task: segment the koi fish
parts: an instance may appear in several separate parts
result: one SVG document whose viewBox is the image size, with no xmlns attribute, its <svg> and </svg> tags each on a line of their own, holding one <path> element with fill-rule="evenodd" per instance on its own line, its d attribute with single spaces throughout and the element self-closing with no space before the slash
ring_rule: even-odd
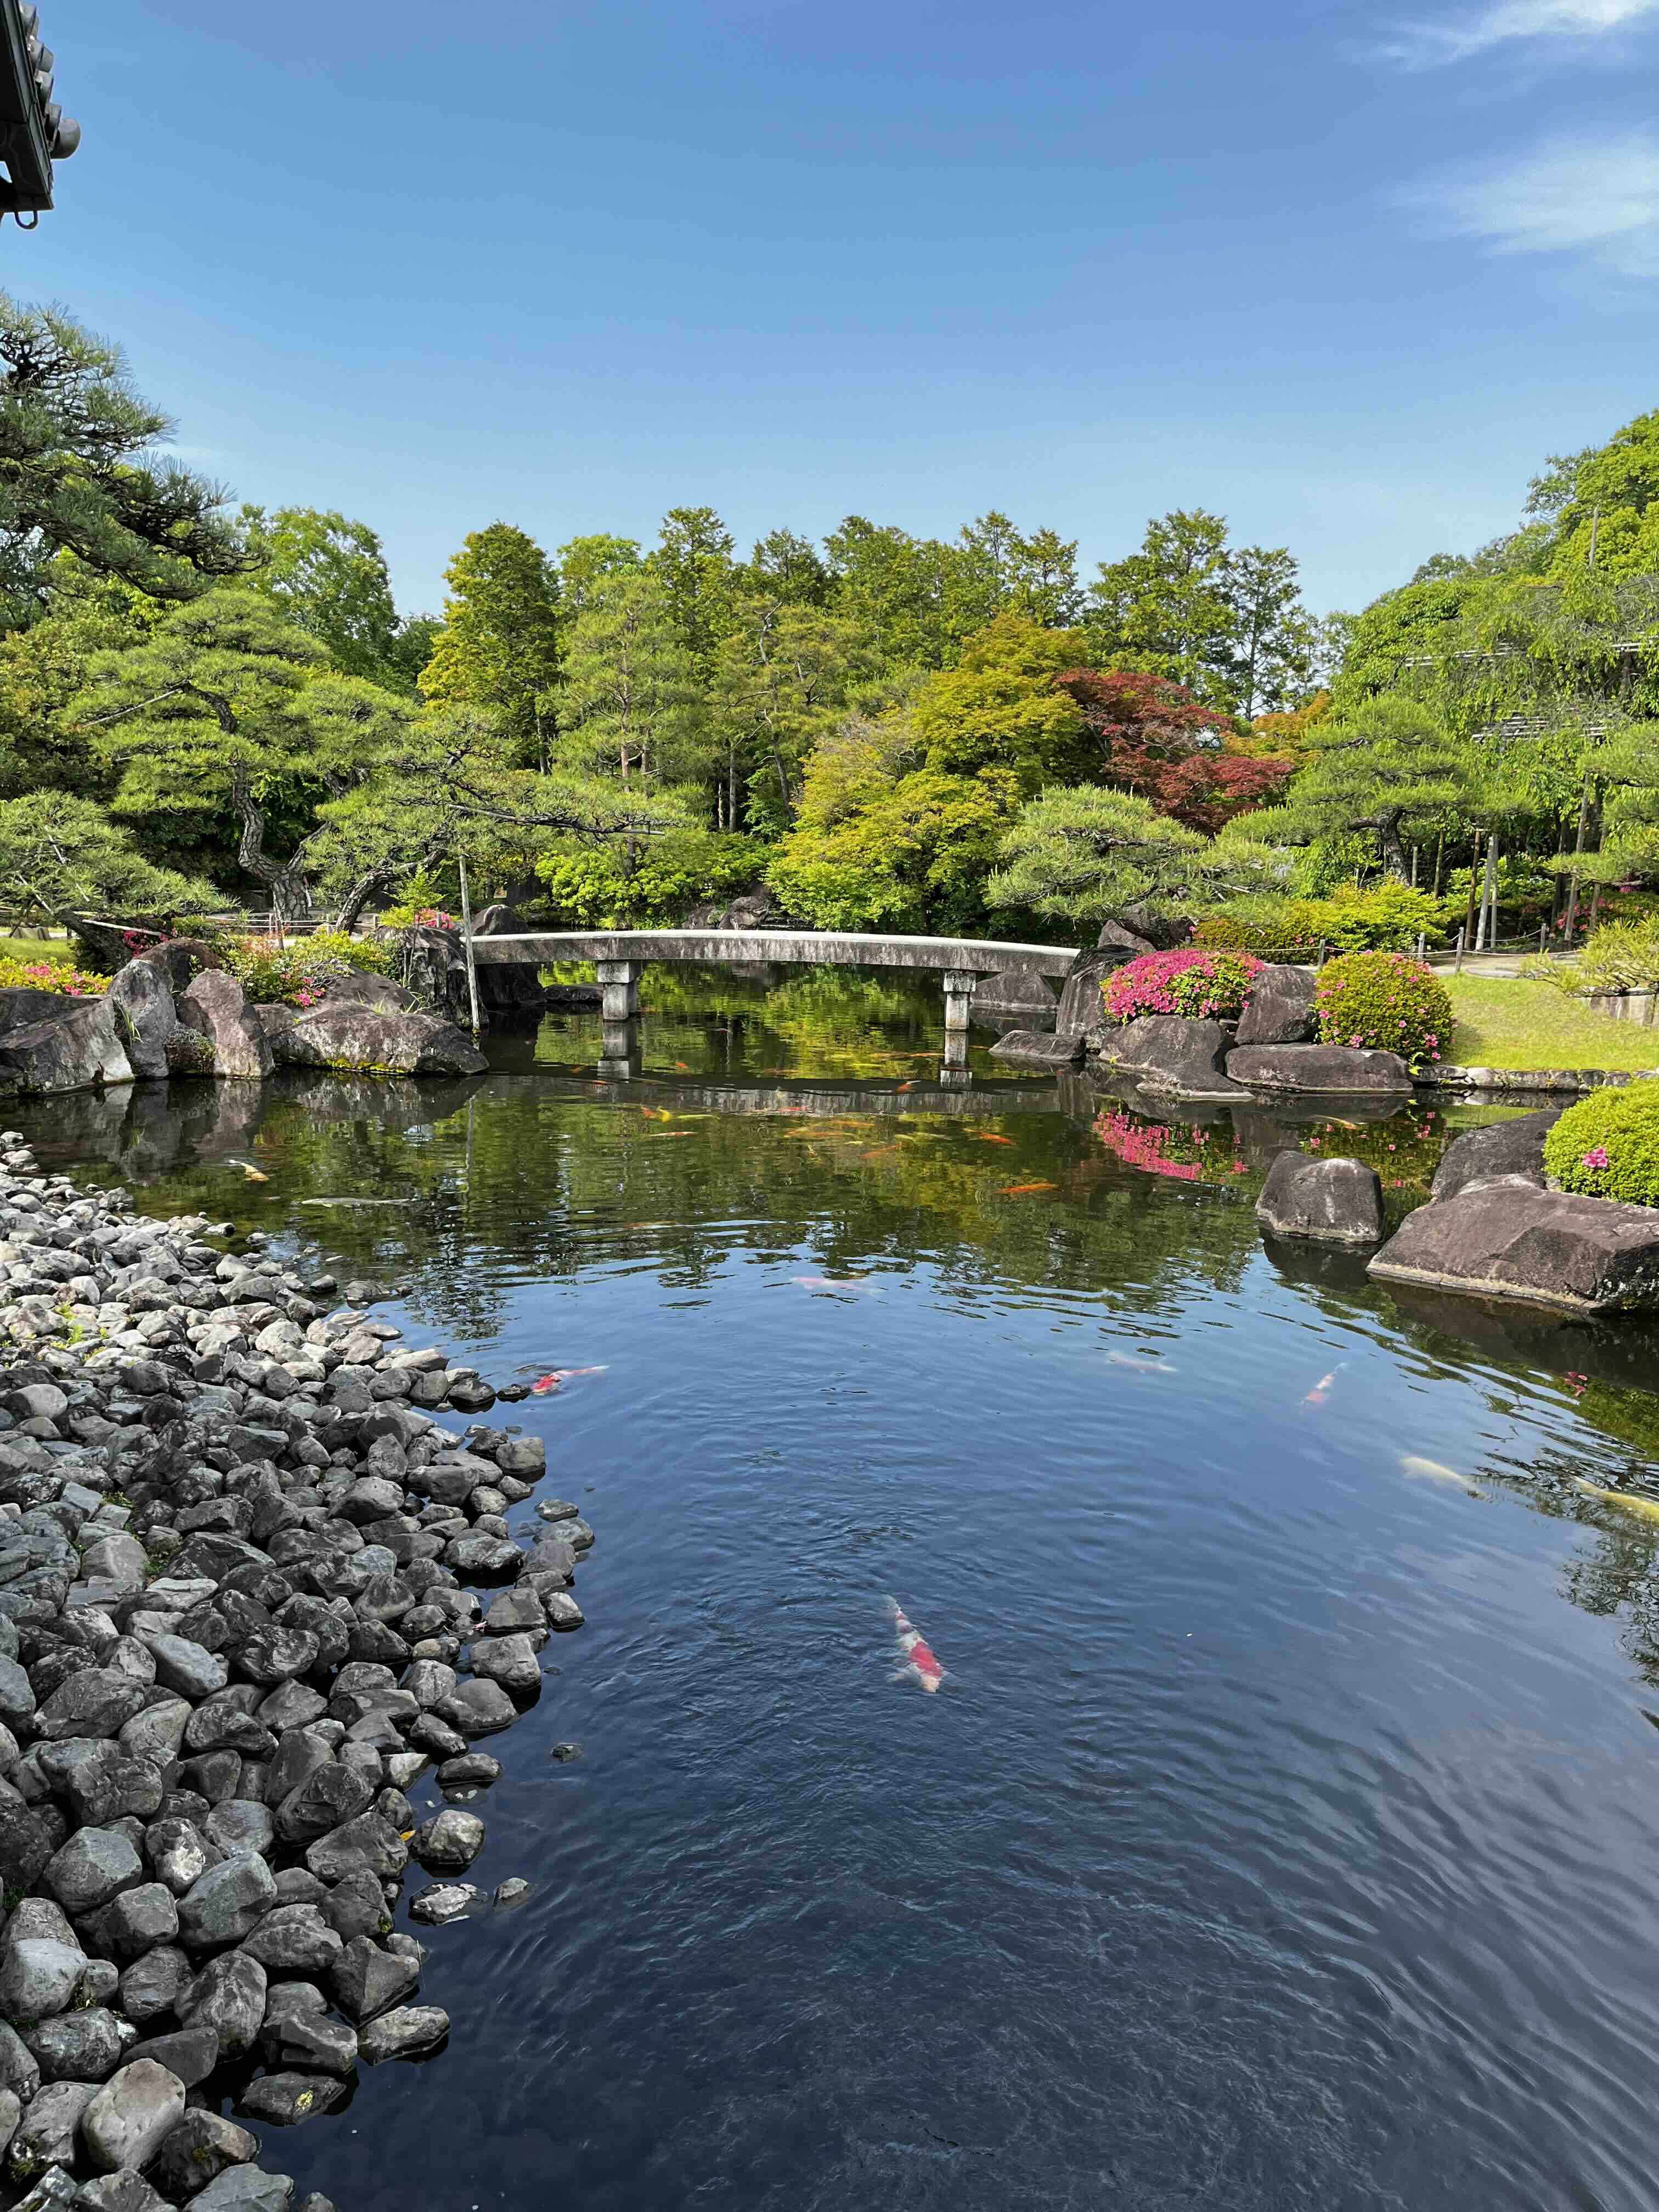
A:
<svg viewBox="0 0 1659 2212">
<path fill-rule="evenodd" d="M 1304 1397 L 1303 1403 L 1308 1405 L 1319 1405 L 1326 1401 L 1339 1374 L 1346 1365 L 1346 1362 L 1339 1362 L 1336 1367 L 1325 1375 Z"/>
<path fill-rule="evenodd" d="M 896 1089 L 897 1092 L 907 1092 L 917 1087 L 917 1079 L 913 1079 L 896 1085 Z"/>
<path fill-rule="evenodd" d="M 1587 1495 L 1604 1503 L 1621 1507 L 1645 1518 L 1659 1520 L 1659 1501 L 1635 1492 L 1620 1492 L 1595 1486 L 1582 1479 L 1576 1479 L 1576 1487 Z"/>
<path fill-rule="evenodd" d="M 653 1133 L 647 1140 L 672 1140 L 677 1138 L 690 1138 L 695 1133 L 689 1130 L 670 1130 Z"/>
<path fill-rule="evenodd" d="M 821 1275 L 792 1278 L 793 1285 L 814 1291 L 831 1291 L 851 1288 L 854 1289 L 865 1287 L 865 1279 L 858 1276 L 835 1278 Z"/>
<path fill-rule="evenodd" d="M 975 1140 L 1006 1146 L 1012 1146 L 1015 1141 L 1003 1135 L 981 1133 L 975 1133 Z"/>
<path fill-rule="evenodd" d="M 1054 1191 L 1059 1187 L 1052 1181 L 1034 1181 L 1001 1188 L 998 1194 L 1006 1195 L 1030 1194 Z"/>
<path fill-rule="evenodd" d="M 653 1109 L 648 1106 L 641 1106 L 639 1110 L 644 1118 L 664 1121 L 669 1121 L 674 1118 L 671 1110 L 663 1109 Z"/>
<path fill-rule="evenodd" d="M 906 1662 L 894 1680 L 914 1678 L 928 1694 L 936 1693 L 945 1674 L 933 1652 L 894 1599 L 886 1600 L 899 1646 Z"/>
<path fill-rule="evenodd" d="M 270 1179 L 268 1175 L 252 1165 L 246 1164 L 240 1164 L 245 1178 L 252 1182 L 261 1183 L 268 1182 Z"/>
<path fill-rule="evenodd" d="M 546 1395 L 558 1391 L 565 1382 L 581 1376 L 608 1372 L 608 1364 L 550 1371 L 538 1377 L 530 1387 L 533 1395 Z"/>
<path fill-rule="evenodd" d="M 1468 1476 L 1440 1462 L 1416 1455 L 1407 1455 L 1401 1461 L 1401 1471 L 1407 1480 L 1427 1480 L 1443 1486 L 1455 1486 L 1476 1498 L 1484 1498 L 1486 1494 Z"/>
<path fill-rule="evenodd" d="M 690 1072 L 689 1064 L 678 1060 L 672 1064 L 676 1072 Z"/>
<path fill-rule="evenodd" d="M 1171 1363 L 1146 1355 L 1138 1355 L 1113 1349 L 1107 1353 L 1108 1363 L 1143 1375 L 1161 1376 L 1178 1371 Z"/>
</svg>

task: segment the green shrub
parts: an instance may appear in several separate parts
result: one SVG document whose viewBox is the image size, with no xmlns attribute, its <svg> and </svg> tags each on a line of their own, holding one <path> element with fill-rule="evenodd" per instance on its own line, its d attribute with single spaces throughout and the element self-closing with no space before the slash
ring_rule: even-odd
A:
<svg viewBox="0 0 1659 2212">
<path fill-rule="evenodd" d="M 1319 898 L 1258 896 L 1237 899 L 1201 917 L 1194 932 L 1194 943 L 1209 947 L 1226 947 L 1282 958 L 1313 957 L 1322 943 L 1333 952 L 1413 949 L 1419 933 L 1434 947 L 1446 941 L 1442 905 L 1427 894 L 1393 879 L 1361 890 L 1346 884 Z"/>
<path fill-rule="evenodd" d="M 388 975 L 392 969 L 392 948 L 371 940 L 356 940 L 337 932 L 319 931 L 310 937 L 283 945 L 265 938 L 225 940 L 219 948 L 227 967 L 241 984 L 249 1000 L 256 1003 L 284 1003 L 303 1007 L 314 1005 L 325 995 L 329 981 L 356 970 Z"/>
<path fill-rule="evenodd" d="M 1316 999 L 1320 1041 L 1347 1046 L 1383 1049 L 1399 1054 L 1413 1069 L 1442 1058 L 1441 1044 L 1450 1040 L 1453 1017 L 1449 995 L 1443 983 L 1426 965 L 1397 952 L 1372 951 L 1346 954 L 1329 962 L 1318 975 Z"/>
<path fill-rule="evenodd" d="M 1144 955 L 1109 973 L 1103 981 L 1104 1018 L 1124 1024 L 1146 1015 L 1235 1020 L 1242 1013 L 1261 963 L 1249 955 L 1185 949 Z"/>
<path fill-rule="evenodd" d="M 1659 986 L 1659 915 L 1644 919 L 1608 922 L 1598 927 L 1584 945 L 1577 966 L 1582 990 L 1650 990 Z"/>
<path fill-rule="evenodd" d="M 27 961 L 0 954 L 0 988 L 26 988 L 77 996 L 102 995 L 108 988 L 111 977 L 82 971 L 65 962 L 55 960 Z"/>
<path fill-rule="evenodd" d="M 381 975 L 391 975 L 395 963 L 392 946 L 374 939 L 357 939 L 342 931 L 319 929 L 306 940 L 303 948 L 313 963 L 327 963 L 341 968 Z"/>
<path fill-rule="evenodd" d="M 1598 1091 L 1567 1110 L 1545 1137 L 1544 1160 L 1547 1175 L 1565 1190 L 1649 1206 L 1659 1206 L 1659 1080 Z"/>
</svg>

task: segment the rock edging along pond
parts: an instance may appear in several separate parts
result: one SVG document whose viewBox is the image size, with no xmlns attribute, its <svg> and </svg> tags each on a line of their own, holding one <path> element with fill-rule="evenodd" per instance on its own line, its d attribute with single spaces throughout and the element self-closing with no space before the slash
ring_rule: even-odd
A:
<svg viewBox="0 0 1659 2212">
<path fill-rule="evenodd" d="M 52 1094 L 180 1076 L 258 1081 L 283 1065 L 415 1075 L 486 1073 L 486 1058 L 458 1028 L 420 1009 L 413 994 L 387 979 L 358 972 L 329 979 L 320 1000 L 303 1007 L 253 1003 L 205 943 L 175 939 L 128 960 L 101 996 L 77 996 L 27 989 L 0 989 L 0 1095 Z"/>
<path fill-rule="evenodd" d="M 539 1653 L 552 1632 L 581 1626 L 571 1584 L 593 1534 L 570 1503 L 538 1504 L 544 1528 L 525 1549 L 506 1520 L 545 1474 L 544 1443 L 486 1426 L 447 1431 L 413 1396 L 488 1405 L 493 1394 L 360 1310 L 325 1311 L 301 1278 L 264 1257 L 222 1254 L 202 1217 L 137 1218 L 129 1198 L 38 1176 L 13 1134 L 0 1135 L 0 1255 L 8 1271 L 0 1316 L 0 2156 L 28 2212 L 156 2212 L 190 2202 L 204 2212 L 283 2212 L 295 2185 L 254 2165 L 260 2142 L 241 2119 L 286 2126 L 322 2113 L 343 2096 L 356 2067 L 430 2054 L 447 2035 L 447 2014 L 416 2001 L 424 1948 L 392 1918 L 411 1865 L 438 1877 L 411 1900 L 411 1917 L 435 1926 L 489 1905 L 464 1877 L 485 1838 L 483 1820 L 455 1802 L 417 1825 L 406 1790 L 432 1765 L 446 1794 L 469 1798 L 501 1771 L 478 1741 L 507 1728 L 541 1687 Z"/>
</svg>

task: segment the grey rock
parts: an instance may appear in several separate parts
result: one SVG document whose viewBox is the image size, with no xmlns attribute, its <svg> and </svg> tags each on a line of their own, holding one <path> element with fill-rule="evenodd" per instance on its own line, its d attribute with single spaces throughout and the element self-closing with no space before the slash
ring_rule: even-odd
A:
<svg viewBox="0 0 1659 2212">
<path fill-rule="evenodd" d="M 1081 1066 L 1085 1054 L 1085 1042 L 1082 1034 L 1058 1034 L 1027 1026 L 1007 1030 L 991 1048 L 991 1056 L 1017 1065 L 1072 1070 Z"/>
<path fill-rule="evenodd" d="M 191 2108 L 177 2122 L 162 2143 L 150 2169 L 157 2186 L 174 2203 L 197 2196 L 216 2176 L 232 2167 L 246 2165 L 258 2154 L 258 2141 L 251 2132 L 206 2108 Z"/>
<path fill-rule="evenodd" d="M 483 1846 L 485 1838 L 484 1822 L 472 1814 L 447 1807 L 422 1824 L 416 1831 L 412 1844 L 413 1856 L 429 1871 L 461 1872 L 471 1865 Z"/>
<path fill-rule="evenodd" d="M 1036 1030 L 1053 1023 L 1057 1014 L 1056 994 L 1045 977 L 1033 970 L 1015 969 L 981 976 L 974 988 L 969 1010 L 973 1018 L 994 1027 L 1010 1018 L 1024 1018 L 1020 1025 Z"/>
<path fill-rule="evenodd" d="M 116 2014 L 100 2005 L 65 2012 L 28 2028 L 25 2038 L 39 2065 L 43 2081 L 102 2081 L 121 2060 L 125 2040 Z"/>
<path fill-rule="evenodd" d="M 275 1883 L 270 1867 L 255 1853 L 240 1853 L 203 1874 L 178 1903 L 179 1940 L 188 1950 L 236 1942 L 249 1933 L 275 1901 Z"/>
<path fill-rule="evenodd" d="M 82 1555 L 82 1574 L 87 1579 L 106 1582 L 122 1591 L 137 1591 L 143 1588 L 149 1564 L 144 1547 L 135 1538 L 119 1530 L 88 1543 Z"/>
<path fill-rule="evenodd" d="M 1328 1096 L 1410 1095 L 1412 1079 L 1404 1059 L 1390 1052 L 1330 1044 L 1306 1043 L 1237 1047 L 1226 1056 L 1227 1074 L 1237 1084 L 1255 1091 L 1304 1093 Z"/>
<path fill-rule="evenodd" d="M 283 2071 L 259 2076 L 245 2087 L 239 2100 L 239 2110 L 277 2126 L 295 2125 L 326 2112 L 344 2094 L 346 2084 L 342 2079 L 324 2074 Z M 205 2193 L 197 2203 L 205 2202 Z"/>
<path fill-rule="evenodd" d="M 175 1945 L 162 1945 L 144 1954 L 122 1971 L 118 1986 L 120 2008 L 129 2019 L 140 2025 L 172 2012 L 182 1991 L 189 1985 L 192 1976 L 187 1956 Z"/>
<path fill-rule="evenodd" d="M 441 1925 L 480 1911 L 485 1902 L 483 1892 L 472 1883 L 446 1882 L 430 1886 L 413 1897 L 410 1909 L 411 1917 L 428 1924 Z"/>
<path fill-rule="evenodd" d="M 364 1936 L 352 1938 L 328 1972 L 328 1984 L 337 2005 L 349 2019 L 360 2023 L 398 2003 L 416 1988 L 419 1979 L 419 1963 L 388 1951 Z"/>
<path fill-rule="evenodd" d="M 317 1878 L 331 1884 L 364 1869 L 385 1878 L 400 1874 L 407 1863 L 407 1848 L 398 1833 L 377 1813 L 370 1811 L 360 1814 L 310 1844 L 304 1856 L 307 1867 Z"/>
<path fill-rule="evenodd" d="M 472 1788 L 490 1784 L 500 1778 L 502 1769 L 501 1762 L 486 1753 L 467 1753 L 445 1761 L 438 1769 L 437 1780 L 444 1790 Z"/>
<path fill-rule="evenodd" d="M 19 2096 L 10 2088 L 0 2087 L 0 2159 L 3 2159 L 21 2118 L 22 2106 Z"/>
<path fill-rule="evenodd" d="M 99 2175 L 82 2186 L 78 2200 L 81 2212 L 170 2212 L 166 2201 L 136 2169 L 127 2168 Z"/>
<path fill-rule="evenodd" d="M 155 1660 L 157 1680 L 165 1686 L 196 1701 L 224 1689 L 228 1678 L 228 1662 L 222 1654 L 210 1651 L 194 1641 L 173 1633 L 151 1635 L 143 1638 Z"/>
<path fill-rule="evenodd" d="M 314 1904 L 296 1904 L 275 1907 L 241 1946 L 246 1954 L 258 1960 L 271 1973 L 308 1974 L 323 1971 L 338 1956 L 343 1948 L 342 1938 Z"/>
<path fill-rule="evenodd" d="M 273 1818 L 265 1805 L 244 1798 L 224 1800 L 210 1812 L 203 1826 L 206 1840 L 228 1856 L 242 1850 L 268 1855 L 275 1840 Z"/>
<path fill-rule="evenodd" d="M 1505 1299 L 1516 1299 L 1577 1314 L 1646 1310 L 1659 1305 L 1659 1209 L 1546 1190 L 1508 1181 L 1467 1186 L 1459 1194 L 1417 1209 L 1368 1264 L 1373 1277 Z"/>
<path fill-rule="evenodd" d="M 145 1701 L 145 1689 L 118 1669 L 93 1667 L 77 1671 L 52 1692 L 40 1707 L 37 1717 L 40 1732 L 48 1741 L 69 1738 L 110 1738 L 137 1712 Z"/>
<path fill-rule="evenodd" d="M 0 2015 L 15 2027 L 26 2026 L 64 2011 L 73 2001 L 87 1961 L 80 1948 L 51 1939 L 16 1940 L 9 1934 L 0 1954 Z"/>
<path fill-rule="evenodd" d="M 144 2166 L 185 2110 L 185 2087 L 176 2075 L 149 2060 L 137 2059 L 121 2068 L 87 2105 L 80 2120 L 80 2137 L 92 2163 L 106 2172 Z"/>
<path fill-rule="evenodd" d="M 198 2025 L 147 2039 L 131 2051 L 132 2058 L 148 2058 L 178 2076 L 188 2089 L 198 2086 L 213 2073 L 220 2060 L 218 2033 L 211 2027 Z"/>
<path fill-rule="evenodd" d="M 55 1853 L 44 1871 L 46 1886 L 69 1914 L 77 1915 L 96 1909 L 124 1889 L 142 1882 L 144 1870 L 140 1855 L 128 1837 L 118 1830 L 90 1827 L 79 1830 Z"/>
<path fill-rule="evenodd" d="M 40 2065 L 11 2026 L 0 2021 L 0 2088 L 23 2105 L 30 2101 L 40 2087 Z"/>
<path fill-rule="evenodd" d="M 193 2202 L 205 2212 L 284 2212 L 293 2196 L 295 2184 L 289 2176 L 267 2172 L 251 2165 L 242 2164 L 227 2167 L 208 2183 Z"/>
<path fill-rule="evenodd" d="M 354 2029 L 323 2013 L 288 2014 L 267 2021 L 260 2033 L 261 2050 L 268 2065 L 275 2069 L 292 2069 L 347 2076 L 356 2068 L 360 2039 Z"/>
<path fill-rule="evenodd" d="M 174 1003 L 180 1024 L 206 1038 L 212 1049 L 214 1075 L 222 1079 L 260 1080 L 270 1075 L 275 1062 L 263 1029 L 240 985 L 224 970 L 210 969 L 196 975 Z"/>
<path fill-rule="evenodd" d="M 488 1060 L 459 1030 L 429 1015 L 327 1002 L 285 1027 L 273 1042 L 281 1064 L 337 1069 L 362 1069 L 413 1075 L 471 1074 L 487 1073 Z"/>
<path fill-rule="evenodd" d="M 459 1684 L 455 1691 L 435 1708 L 438 1717 L 448 1723 L 468 1740 L 504 1729 L 518 1717 L 517 1709 L 507 1693 L 493 1681 L 475 1680 Z"/>
<path fill-rule="evenodd" d="M 319 1765 L 282 1801 L 276 1815 L 276 1832 L 285 1843 L 298 1844 L 325 1837 L 363 1813 L 372 1801 L 373 1790 L 368 1782 L 349 1769 L 332 1761 Z"/>
<path fill-rule="evenodd" d="M 1358 1159 L 1340 1157 L 1316 1158 L 1287 1149 L 1274 1158 L 1255 1208 L 1256 1218 L 1273 1235 L 1355 1247 L 1376 1244 L 1385 1234 L 1381 1181 L 1374 1170 Z"/>
<path fill-rule="evenodd" d="M 174 1007 L 172 981 L 165 969 L 147 955 L 141 955 L 124 966 L 113 978 L 105 996 L 114 1012 L 117 1030 L 135 1076 L 143 1079 L 166 1080 L 170 1072 L 169 1048 L 181 1027 Z"/>
<path fill-rule="evenodd" d="M 171 1892 L 157 1881 L 121 1893 L 91 1917 L 88 1925 L 100 1949 L 124 1963 L 161 1945 L 172 1945 L 179 1930 L 179 1908 Z"/>
<path fill-rule="evenodd" d="M 364 2063 L 374 2065 L 391 2059 L 411 2057 L 430 2051 L 441 2043 L 449 2033 L 449 2015 L 440 2008 L 429 2006 L 405 2006 L 386 2012 L 365 2026 L 357 2041 L 358 2052 Z"/>
<path fill-rule="evenodd" d="M 49 1017 L 0 1033 L 0 1089 L 45 1094 L 131 1083 L 134 1073 L 119 1038 L 113 1010 L 104 998 L 61 998 Z"/>
<path fill-rule="evenodd" d="M 165 1697 L 156 1703 L 147 1706 L 123 1725 L 117 1740 L 124 1751 L 154 1765 L 165 1767 L 179 1756 L 192 1709 L 182 1697 Z"/>
<path fill-rule="evenodd" d="M 528 1635 L 520 1632 L 482 1638 L 472 1649 L 471 1663 L 476 1675 L 496 1683 L 511 1693 L 524 1695 L 540 1687 L 541 1678 L 536 1645 Z"/>
<path fill-rule="evenodd" d="M 1547 1187 L 1543 1160 L 1543 1140 L 1565 1109 L 1565 1103 L 1467 1132 L 1454 1139 L 1443 1152 L 1431 1186 L 1431 1200 L 1436 1202 L 1454 1197 L 1474 1184 L 1512 1178 L 1542 1190 Z"/>
<path fill-rule="evenodd" d="M 15 2181 L 30 2181 L 49 2166 L 69 2166 L 76 2161 L 79 2124 L 82 2112 L 100 2090 L 92 2082 L 64 2081 L 43 2086 L 29 2104 L 14 2134 L 7 2157 L 7 2171 Z"/>
<path fill-rule="evenodd" d="M 211 2027 L 218 2036 L 222 2056 L 228 2059 L 238 2058 L 252 2048 L 264 2015 L 268 1987 L 266 1971 L 258 1962 L 239 1950 L 212 1960 L 180 1996 L 176 2009 L 182 2026 Z"/>
<path fill-rule="evenodd" d="M 1103 980 L 1133 955 L 1122 945 L 1104 945 L 1084 949 L 1077 954 L 1063 982 L 1054 1025 L 1056 1036 L 1081 1040 L 1100 1024 L 1103 1010 L 1102 987 Z"/>
<path fill-rule="evenodd" d="M 51 2166 L 17 2202 L 12 2212 L 70 2212 L 70 2208 L 79 2208 L 82 2194 L 67 2171 L 61 2166 Z"/>
<path fill-rule="evenodd" d="M 1310 1042 L 1316 1034 L 1316 976 L 1312 970 L 1292 964 L 1267 964 L 1258 972 L 1237 1027 L 1237 1046 Z"/>
<path fill-rule="evenodd" d="M 155 1874 L 176 1897 L 183 1896 L 220 1856 L 192 1823 L 179 1818 L 167 1818 L 153 1823 L 145 1832 L 145 1850 Z"/>
<path fill-rule="evenodd" d="M 1232 1101 L 1244 1096 L 1238 1083 L 1231 1079 L 1231 1032 L 1228 1026 L 1216 1020 L 1155 1015 L 1142 1017 L 1121 1025 L 1108 1024 L 1092 1034 L 1102 1062 L 1133 1078 L 1142 1086 L 1187 1102 Z"/>
<path fill-rule="evenodd" d="M 0 1720 L 13 1729 L 30 1720 L 36 1711 L 36 1699 L 27 1674 L 15 1658 L 0 1656 Z"/>
</svg>

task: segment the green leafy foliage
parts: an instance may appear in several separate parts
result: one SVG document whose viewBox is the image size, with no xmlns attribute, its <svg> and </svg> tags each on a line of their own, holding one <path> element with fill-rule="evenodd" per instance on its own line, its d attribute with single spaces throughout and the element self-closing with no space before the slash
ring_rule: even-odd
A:
<svg viewBox="0 0 1659 2212">
<path fill-rule="evenodd" d="M 626 851 L 615 846 L 568 845 L 544 854 L 537 866 L 556 928 L 595 929 L 673 927 L 684 923 L 691 908 L 705 903 L 723 905 L 754 883 L 767 853 L 747 836 L 690 828 L 673 831 L 642 844 L 629 871 Z"/>
<path fill-rule="evenodd" d="M 100 995 L 107 990 L 110 977 L 80 970 L 65 961 L 54 960 L 27 960 L 13 957 L 0 950 L 0 989 L 26 988 L 76 996 Z"/>
<path fill-rule="evenodd" d="M 1659 1206 L 1659 1081 L 1599 1090 L 1568 1109 L 1545 1136 L 1544 1163 L 1548 1176 L 1564 1190 L 1646 1206 Z"/>
<path fill-rule="evenodd" d="M 336 932 L 320 931 L 283 945 L 268 938 L 225 939 L 215 947 L 225 965 L 241 984 L 249 1000 L 256 1003 L 284 1003 L 303 1006 L 316 1004 L 325 994 L 329 981 L 355 971 L 389 975 L 392 963 L 389 948 L 374 941 L 356 939 Z"/>
<path fill-rule="evenodd" d="M 1413 1069 L 1443 1058 L 1452 1034 L 1452 1009 L 1445 986 L 1428 966 L 1399 953 L 1376 951 L 1345 954 L 1328 963 L 1316 979 L 1316 1007 L 1321 1042 L 1390 1051 L 1401 1056 Z"/>
<path fill-rule="evenodd" d="M 500 521 L 468 536 L 444 573 L 449 588 L 442 623 L 418 682 L 423 696 L 439 704 L 495 709 L 516 762 L 545 766 L 552 690 L 561 667 L 561 617 L 558 574 L 538 543 L 520 529 Z"/>
<path fill-rule="evenodd" d="M 1039 915 L 1096 924 L 1134 906 L 1160 915 L 1179 915 L 1257 887 L 1267 863 L 1249 845 L 1210 840 L 1158 812 L 1148 800 L 1125 792 L 1091 786 L 1052 788 L 1026 803 L 1003 846 L 1006 866 L 992 878 L 986 894 L 992 907 L 1020 907 Z"/>
<path fill-rule="evenodd" d="M 56 792 L 38 792 L 0 804 L 0 909 L 18 917 L 58 919 L 75 914 L 167 913 L 213 902 L 213 886 L 154 865 L 139 854 L 129 832 L 93 801 Z"/>
<path fill-rule="evenodd" d="M 1419 932 L 1437 948 L 1446 939 L 1443 905 L 1427 894 L 1390 878 L 1362 890 L 1346 884 L 1322 899 L 1297 899 L 1264 896 L 1237 900 L 1201 916 L 1194 929 L 1194 943 L 1294 957 L 1314 954 L 1322 943 L 1331 952 L 1414 949 Z"/>
</svg>

